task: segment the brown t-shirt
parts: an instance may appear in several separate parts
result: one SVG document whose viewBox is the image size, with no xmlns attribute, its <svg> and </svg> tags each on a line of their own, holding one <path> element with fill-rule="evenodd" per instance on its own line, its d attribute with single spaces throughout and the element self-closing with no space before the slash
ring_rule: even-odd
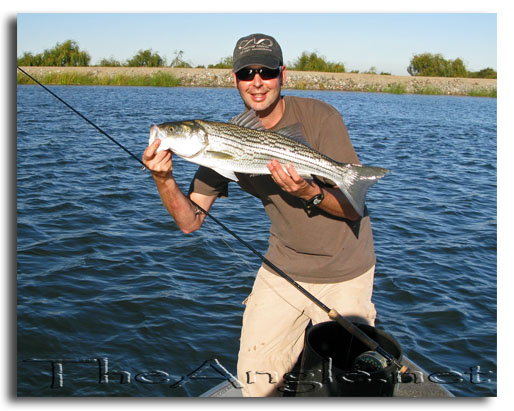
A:
<svg viewBox="0 0 514 411">
<path fill-rule="evenodd" d="M 271 222 L 269 244 L 266 256 L 269 260 L 297 281 L 316 283 L 328 283 L 348 280 L 363 274 L 376 263 L 371 226 L 369 216 L 364 217 L 352 225 L 346 220 L 332 216 L 316 208 L 309 216 L 299 199 L 283 191 L 275 184 L 270 175 L 253 176 L 237 173 L 238 183 L 241 188 L 260 199 Z M 315 149 L 340 162 L 359 164 L 359 160 L 352 145 L 345 125 L 339 112 L 329 104 L 313 99 L 285 96 L 285 113 L 280 122 L 270 130 L 275 131 L 300 121 L 307 142 Z M 207 167 L 199 167 L 191 185 L 190 191 L 206 195 L 228 196 L 228 180 Z"/>
</svg>

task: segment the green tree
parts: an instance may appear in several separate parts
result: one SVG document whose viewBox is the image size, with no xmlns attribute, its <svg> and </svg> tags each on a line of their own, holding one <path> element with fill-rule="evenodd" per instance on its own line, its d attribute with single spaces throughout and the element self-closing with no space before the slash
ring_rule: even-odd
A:
<svg viewBox="0 0 514 411">
<path fill-rule="evenodd" d="M 191 64 L 183 60 L 182 57 L 184 53 L 181 49 L 180 51 L 175 51 L 175 57 L 170 64 L 170 67 L 179 68 L 192 68 Z"/>
<path fill-rule="evenodd" d="M 486 68 L 476 72 L 469 72 L 467 77 L 474 78 L 496 79 L 497 79 L 497 72 L 491 68 Z"/>
<path fill-rule="evenodd" d="M 108 59 L 104 58 L 100 61 L 99 65 L 105 67 L 120 67 L 122 64 L 118 61 L 112 57 Z"/>
<path fill-rule="evenodd" d="M 377 74 L 377 70 L 375 66 L 373 66 L 367 71 L 362 73 L 365 74 L 375 74 L 375 75 Z"/>
<path fill-rule="evenodd" d="M 454 60 L 447 60 L 440 54 L 423 53 L 413 56 L 407 69 L 407 72 L 412 76 L 453 77 L 467 77 L 467 71 L 462 59 L 458 58 Z"/>
<path fill-rule="evenodd" d="M 127 61 L 127 65 L 130 67 L 162 67 L 166 65 L 165 59 L 161 57 L 158 53 L 153 53 L 151 49 L 141 50 L 132 58 Z"/>
<path fill-rule="evenodd" d="M 305 71 L 332 72 L 345 72 L 345 68 L 343 63 L 327 62 L 324 57 L 318 56 L 316 52 L 309 53 L 304 51 L 301 56 L 294 61 L 291 67 L 292 70 Z"/>
<path fill-rule="evenodd" d="M 227 57 L 220 59 L 220 61 L 214 65 L 210 64 L 209 66 L 208 64 L 208 68 L 213 68 L 228 69 L 233 67 L 233 56 L 227 56 Z"/>
<path fill-rule="evenodd" d="M 80 51 L 78 43 L 72 40 L 68 40 L 62 43 L 57 43 L 54 48 L 43 51 L 42 64 L 46 66 L 88 66 L 91 59 L 90 55 L 84 51 Z"/>
<path fill-rule="evenodd" d="M 410 64 L 407 69 L 407 72 L 412 76 L 437 76 L 441 69 L 440 65 L 441 55 L 433 55 L 429 53 L 424 53 L 422 54 L 416 55 L 411 59 Z"/>
<path fill-rule="evenodd" d="M 18 65 L 41 66 L 88 66 L 91 59 L 90 55 L 86 52 L 80 50 L 78 43 L 72 40 L 68 40 L 62 43 L 57 43 L 54 48 L 45 50 L 44 52 L 34 55 L 30 53 L 24 53 L 22 57 L 18 59 Z"/>
<path fill-rule="evenodd" d="M 448 62 L 448 66 L 449 68 L 446 77 L 461 77 L 459 78 L 467 77 L 468 73 L 463 61 L 459 58 L 456 59 Z"/>
<path fill-rule="evenodd" d="M 42 64 L 42 54 L 33 55 L 29 52 L 25 52 L 21 57 L 17 59 L 17 65 L 22 66 L 41 66 Z"/>
</svg>

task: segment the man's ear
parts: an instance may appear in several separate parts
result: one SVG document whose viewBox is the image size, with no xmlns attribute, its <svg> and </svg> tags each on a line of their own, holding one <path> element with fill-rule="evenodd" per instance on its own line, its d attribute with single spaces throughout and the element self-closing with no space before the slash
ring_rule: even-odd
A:
<svg viewBox="0 0 514 411">
<path fill-rule="evenodd" d="M 285 84 L 286 80 L 286 67 L 284 66 L 282 66 L 280 82 L 281 82 L 280 85 L 281 87 Z"/>
</svg>

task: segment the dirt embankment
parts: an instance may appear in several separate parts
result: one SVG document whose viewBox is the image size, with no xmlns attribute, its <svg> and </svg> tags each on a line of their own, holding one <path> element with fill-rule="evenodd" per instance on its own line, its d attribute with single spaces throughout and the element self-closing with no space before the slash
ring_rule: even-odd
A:
<svg viewBox="0 0 514 411">
<path fill-rule="evenodd" d="M 287 71 L 287 80 L 284 88 L 312 90 L 363 91 L 460 95 L 472 95 L 480 90 L 483 94 L 496 91 L 497 87 L 497 79 L 491 79 L 423 77 L 381 75 L 350 73 L 334 73 Z M 48 73 L 56 73 L 77 72 L 101 77 L 121 75 L 132 76 L 150 76 L 158 72 L 169 73 L 181 79 L 181 85 L 188 87 L 234 87 L 231 69 L 211 69 L 193 68 L 189 69 L 169 68 L 115 67 L 23 67 L 28 73 L 38 76 L 42 76 Z"/>
</svg>

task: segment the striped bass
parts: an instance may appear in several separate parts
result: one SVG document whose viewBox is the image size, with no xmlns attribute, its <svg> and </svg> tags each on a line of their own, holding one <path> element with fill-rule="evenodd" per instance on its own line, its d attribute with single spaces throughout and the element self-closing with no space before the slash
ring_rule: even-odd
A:
<svg viewBox="0 0 514 411">
<path fill-rule="evenodd" d="M 254 111 L 250 110 L 235 117 L 228 123 L 199 120 L 171 122 L 151 126 L 149 144 L 158 139 L 162 140 L 157 152 L 169 149 L 179 156 L 194 163 L 207 167 L 232 180 L 237 181 L 236 173 L 257 175 L 270 174 L 267 165 L 273 158 L 283 164 L 291 164 L 301 177 L 308 178 L 315 176 L 333 181 L 359 214 L 363 217 L 366 191 L 390 170 L 378 167 L 366 166 L 338 162 L 310 147 L 303 136 L 301 124 L 297 123 L 275 132 L 265 131 Z"/>
</svg>

